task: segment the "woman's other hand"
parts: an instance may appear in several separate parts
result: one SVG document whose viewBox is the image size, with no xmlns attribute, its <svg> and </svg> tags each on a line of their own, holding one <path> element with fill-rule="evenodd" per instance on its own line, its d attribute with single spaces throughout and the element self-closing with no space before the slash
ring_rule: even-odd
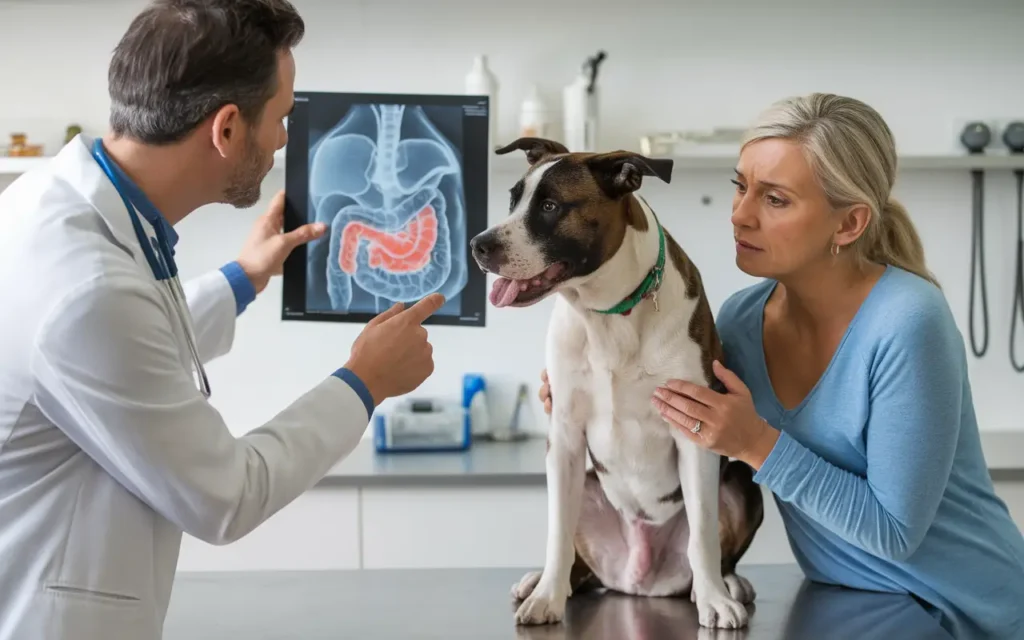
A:
<svg viewBox="0 0 1024 640">
<path fill-rule="evenodd" d="M 740 379 L 716 360 L 712 365 L 716 376 L 726 387 L 727 393 L 719 393 L 705 386 L 681 380 L 671 380 L 657 389 L 652 401 L 665 420 L 694 442 L 718 454 L 738 459 L 759 470 L 777 441 L 778 433 L 758 415 L 749 391 Z M 695 434 L 693 430 L 699 421 L 699 429 Z"/>
<path fill-rule="evenodd" d="M 543 405 L 546 414 L 550 415 L 552 406 L 550 388 L 546 368 L 541 373 L 541 378 L 542 384 L 538 393 L 539 398 Z"/>
</svg>

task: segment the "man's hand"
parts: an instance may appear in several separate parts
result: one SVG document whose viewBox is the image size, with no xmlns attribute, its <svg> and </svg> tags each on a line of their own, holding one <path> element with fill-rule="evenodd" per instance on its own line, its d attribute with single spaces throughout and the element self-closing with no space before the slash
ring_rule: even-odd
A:
<svg viewBox="0 0 1024 640">
<path fill-rule="evenodd" d="M 349 360 L 345 366 L 359 377 L 367 387 L 376 405 L 385 399 L 407 393 L 418 387 L 433 371 L 432 347 L 427 339 L 427 331 L 421 324 L 444 304 L 445 300 L 441 294 L 435 293 L 424 298 L 406 310 L 400 302 L 372 319 L 353 343 Z"/>
<path fill-rule="evenodd" d="M 300 245 L 320 237 L 326 232 L 327 228 L 323 223 L 306 224 L 288 233 L 282 233 L 285 197 L 283 189 L 275 195 L 266 213 L 259 217 L 254 225 L 238 259 L 239 264 L 250 280 L 258 294 L 265 288 L 270 278 L 282 272 L 284 262 L 293 249 Z"/>
</svg>

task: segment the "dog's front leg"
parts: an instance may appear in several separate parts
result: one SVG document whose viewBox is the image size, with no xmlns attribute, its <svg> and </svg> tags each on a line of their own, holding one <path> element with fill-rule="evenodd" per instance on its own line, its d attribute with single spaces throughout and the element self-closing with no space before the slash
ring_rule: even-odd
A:
<svg viewBox="0 0 1024 640">
<path fill-rule="evenodd" d="M 563 618 L 567 599 L 571 593 L 570 576 L 575 557 L 574 537 L 581 509 L 585 470 L 585 416 L 588 409 L 587 398 L 583 392 L 567 385 L 559 388 L 559 394 L 552 394 L 552 422 L 550 427 L 546 460 L 548 515 L 546 553 L 544 568 L 535 588 L 517 610 L 515 618 L 518 624 L 540 624 L 560 622 Z"/>
<path fill-rule="evenodd" d="M 719 523 L 719 456 L 691 442 L 680 432 L 673 436 L 677 445 L 679 472 L 689 529 L 689 538 L 687 552 L 693 574 L 691 598 L 697 605 L 700 624 L 705 627 L 728 628 L 740 628 L 747 625 L 749 616 L 745 607 L 730 595 L 721 572 L 721 553 Z"/>
</svg>

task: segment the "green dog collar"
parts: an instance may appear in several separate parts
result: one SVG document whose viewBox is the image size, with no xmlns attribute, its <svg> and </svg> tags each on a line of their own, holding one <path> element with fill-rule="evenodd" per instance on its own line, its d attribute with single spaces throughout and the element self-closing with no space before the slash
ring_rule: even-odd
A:
<svg viewBox="0 0 1024 640">
<path fill-rule="evenodd" d="M 655 266 L 650 270 L 642 282 L 628 297 L 609 309 L 596 311 L 603 314 L 610 314 L 629 315 L 635 306 L 648 297 L 652 299 L 656 312 L 658 309 L 657 294 L 662 282 L 665 264 L 665 238 L 661 225 L 657 223 L 659 239 L 659 252 Z"/>
</svg>

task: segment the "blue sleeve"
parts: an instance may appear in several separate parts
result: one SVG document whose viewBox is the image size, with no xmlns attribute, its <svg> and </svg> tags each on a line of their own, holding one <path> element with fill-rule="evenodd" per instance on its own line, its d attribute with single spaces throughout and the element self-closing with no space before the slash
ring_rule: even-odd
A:
<svg viewBox="0 0 1024 640">
<path fill-rule="evenodd" d="M 736 364 L 733 351 L 737 350 L 733 328 L 736 321 L 736 312 L 738 293 L 733 293 L 721 305 L 715 317 L 716 331 L 721 342 L 723 351 L 722 364 L 731 371 L 736 371 Z"/>
<path fill-rule="evenodd" d="M 375 409 L 375 402 L 365 383 L 353 372 L 346 368 L 342 367 L 332 374 L 350 385 L 364 403 L 368 417 L 372 415 Z"/>
<path fill-rule="evenodd" d="M 256 295 L 254 286 L 237 261 L 232 261 L 225 265 L 220 269 L 227 279 L 230 285 L 236 301 L 236 315 L 240 315 L 251 302 L 255 299 Z"/>
<path fill-rule="evenodd" d="M 922 541 L 933 520 L 949 477 L 959 433 L 966 364 L 963 357 L 963 342 L 943 298 L 942 302 L 897 309 L 904 314 L 895 333 L 871 353 L 859 352 L 870 363 L 870 415 L 865 429 L 867 465 L 866 478 L 831 464 L 783 432 L 754 479 L 850 543 L 881 558 L 896 561 L 908 558 Z"/>
<path fill-rule="evenodd" d="M 720 306 L 715 319 L 716 329 L 722 344 L 723 353 L 722 364 L 746 382 L 747 372 L 744 367 L 744 355 L 750 348 L 750 333 L 749 326 L 754 323 L 751 316 L 756 313 L 755 301 L 764 294 L 765 282 L 734 293 L 727 297 Z M 716 379 L 715 384 L 721 384 Z"/>
</svg>

